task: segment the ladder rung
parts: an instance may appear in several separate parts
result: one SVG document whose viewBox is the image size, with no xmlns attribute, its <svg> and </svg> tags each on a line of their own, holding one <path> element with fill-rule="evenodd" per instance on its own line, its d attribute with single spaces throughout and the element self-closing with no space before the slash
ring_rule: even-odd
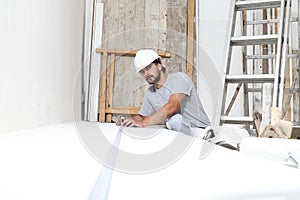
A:
<svg viewBox="0 0 300 200">
<path fill-rule="evenodd" d="M 291 17 L 290 20 L 292 22 L 298 22 L 299 20 L 299 18 L 297 17 Z"/>
<path fill-rule="evenodd" d="M 234 124 L 252 123 L 253 123 L 253 117 L 247 116 L 236 117 L 228 116 L 221 116 L 221 121 L 225 123 Z"/>
<path fill-rule="evenodd" d="M 246 36 L 232 37 L 231 40 L 231 45 L 237 46 L 246 45 L 254 45 L 269 44 L 273 44 L 277 43 L 278 39 L 278 35 L 276 34 L 272 34 L 270 35 L 266 35 L 250 36 Z"/>
<path fill-rule="evenodd" d="M 266 24 L 270 24 L 279 23 L 279 19 L 267 19 L 265 20 L 246 21 L 245 24 L 247 25 L 253 25 Z M 291 17 L 290 20 L 290 22 L 298 22 L 298 17 Z"/>
<path fill-rule="evenodd" d="M 226 81 L 230 83 L 256 83 L 273 82 L 274 80 L 274 75 L 272 74 L 252 74 L 250 75 L 226 75 Z"/>
<path fill-rule="evenodd" d="M 236 9 L 237 11 L 250 10 L 260 9 L 269 8 L 280 7 L 281 3 L 281 0 L 254 0 L 252 1 L 237 1 L 236 4 Z"/>
<path fill-rule="evenodd" d="M 274 54 L 270 55 L 248 55 L 244 57 L 247 59 L 272 59 L 276 58 L 276 55 Z"/>
<path fill-rule="evenodd" d="M 276 57 L 276 55 L 274 54 L 270 54 L 272 55 L 248 55 L 244 57 L 247 59 L 275 59 Z M 291 58 L 295 59 L 293 58 L 298 58 L 299 55 L 297 54 L 289 54 L 288 53 L 287 58 Z"/>
<path fill-rule="evenodd" d="M 247 88 L 247 92 L 262 92 L 262 88 Z M 292 89 L 290 88 L 285 88 L 284 91 L 286 93 L 288 93 L 292 92 Z M 300 92 L 300 88 L 294 88 L 293 90 L 295 93 L 299 93 Z"/>
<path fill-rule="evenodd" d="M 263 20 L 249 21 L 246 22 L 246 25 L 253 25 L 264 24 L 279 23 L 279 19 L 266 19 L 268 20 Z"/>
<path fill-rule="evenodd" d="M 254 92 L 258 93 L 262 92 L 262 88 L 247 88 L 247 92 L 253 92 L 254 94 Z"/>
<path fill-rule="evenodd" d="M 291 92 L 293 90 L 290 88 L 286 88 L 285 87 L 284 92 Z M 294 91 L 298 93 L 300 92 L 300 88 L 294 88 Z"/>
<path fill-rule="evenodd" d="M 288 54 L 287 57 L 290 58 L 298 58 L 300 56 L 297 54 Z"/>
</svg>

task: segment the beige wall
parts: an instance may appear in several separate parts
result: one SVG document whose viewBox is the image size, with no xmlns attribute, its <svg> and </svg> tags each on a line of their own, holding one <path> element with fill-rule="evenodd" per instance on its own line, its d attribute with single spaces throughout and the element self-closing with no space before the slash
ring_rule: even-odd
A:
<svg viewBox="0 0 300 200">
<path fill-rule="evenodd" d="M 80 76 L 80 71 L 82 55 L 83 24 L 84 18 L 84 0 L 54 0 L 50 1 L 42 0 L 10 0 L 8 1 L 1 1 L 0 14 L 0 45 L 1 43 L 0 53 L 0 132 L 4 132 L 64 122 L 73 120 L 73 109 L 72 102 L 74 102 L 76 109 L 80 110 L 80 82 L 74 90 L 76 76 Z"/>
</svg>

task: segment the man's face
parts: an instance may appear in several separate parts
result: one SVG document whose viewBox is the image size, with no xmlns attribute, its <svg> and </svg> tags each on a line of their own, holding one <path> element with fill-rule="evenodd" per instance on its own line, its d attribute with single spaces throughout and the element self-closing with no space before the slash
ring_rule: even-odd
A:
<svg viewBox="0 0 300 200">
<path fill-rule="evenodd" d="M 160 72 L 158 64 L 151 63 L 151 64 L 146 67 L 140 71 L 140 73 L 145 79 L 149 84 L 154 84 L 158 82 L 159 82 L 160 78 Z"/>
</svg>

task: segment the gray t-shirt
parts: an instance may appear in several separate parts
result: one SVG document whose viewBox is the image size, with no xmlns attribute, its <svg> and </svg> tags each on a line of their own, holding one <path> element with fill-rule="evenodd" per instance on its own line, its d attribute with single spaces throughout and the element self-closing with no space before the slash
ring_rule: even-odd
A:
<svg viewBox="0 0 300 200">
<path fill-rule="evenodd" d="M 183 123 L 188 126 L 195 127 L 199 127 L 203 128 L 207 127 L 210 123 L 202 105 L 193 83 L 189 77 L 185 73 L 179 72 L 169 74 L 165 83 L 161 88 L 157 89 L 153 85 L 149 87 L 145 94 L 141 108 L 139 114 L 143 116 L 148 116 L 159 110 L 162 106 L 168 102 L 171 95 L 181 93 L 185 94 L 186 96 L 181 104 L 180 108 L 177 112 L 183 116 Z"/>
</svg>

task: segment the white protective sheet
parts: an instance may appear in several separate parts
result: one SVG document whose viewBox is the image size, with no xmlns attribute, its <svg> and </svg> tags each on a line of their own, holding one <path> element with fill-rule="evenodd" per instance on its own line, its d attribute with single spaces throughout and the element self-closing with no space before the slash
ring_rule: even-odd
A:
<svg viewBox="0 0 300 200">
<path fill-rule="evenodd" d="M 113 172 L 111 185 L 108 199 L 113 200 L 127 199 L 134 200 L 155 200 L 162 200 L 216 199 L 256 199 L 300 199 L 300 175 L 299 170 L 276 163 L 270 162 L 217 146 L 204 158 L 200 160 L 199 156 L 204 147 L 204 141 L 196 138 L 191 145 L 172 163 L 153 172 L 135 174 L 131 172 L 125 172 L 120 169 Z M 102 168 L 95 155 L 91 155 L 89 145 L 85 143 L 79 129 L 74 122 L 9 133 L 0 135 L 0 199 L 64 199 L 87 199 Z M 127 129 L 121 138 L 120 149 L 135 154 L 147 155 L 157 151 L 161 148 L 168 148 L 179 135 L 172 131 L 161 129 L 156 135 L 152 135 L 153 129 Z M 80 123 L 86 130 L 90 126 L 99 126 L 108 141 L 112 141 L 118 130 L 114 124 Z M 187 136 L 180 134 L 179 138 L 184 140 Z M 122 158 L 117 157 L 116 163 L 122 162 Z M 141 132 L 141 138 L 136 136 Z M 126 161 L 130 163 L 131 159 Z"/>
<path fill-rule="evenodd" d="M 300 168 L 299 163 L 300 165 L 300 140 L 294 139 L 272 138 L 265 138 L 250 137 L 243 139 L 240 145 L 240 153 L 255 156 L 262 158 L 285 165 L 293 167 L 299 170 Z"/>
</svg>

